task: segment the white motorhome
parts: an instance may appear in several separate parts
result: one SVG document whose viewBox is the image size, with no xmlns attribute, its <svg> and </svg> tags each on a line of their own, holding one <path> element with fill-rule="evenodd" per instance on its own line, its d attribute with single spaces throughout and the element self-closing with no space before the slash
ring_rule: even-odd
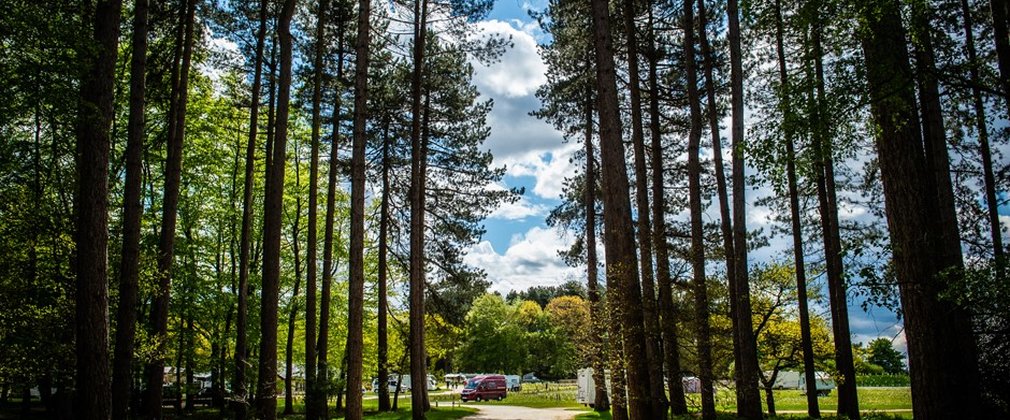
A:
<svg viewBox="0 0 1010 420">
<path fill-rule="evenodd" d="M 509 391 L 521 391 L 521 379 L 519 375 L 505 375 L 506 382 L 506 386 Z"/>
<path fill-rule="evenodd" d="M 387 385 L 390 393 L 394 393 L 396 391 L 397 383 L 397 377 L 401 381 L 400 392 L 409 392 L 411 389 L 411 380 L 410 375 L 405 375 L 389 374 Z M 429 391 L 438 389 L 436 382 L 433 376 L 429 374 L 427 378 L 427 386 Z M 378 380 L 376 377 L 372 382 L 372 388 L 373 392 L 378 392 Z"/>
<path fill-rule="evenodd" d="M 593 368 L 582 368 L 577 371 L 577 387 L 576 402 L 591 407 L 595 404 L 596 390 L 595 380 L 593 378 Z M 608 394 L 611 392 L 611 383 L 609 370 L 605 370 L 604 373 L 606 386 Z"/>
<path fill-rule="evenodd" d="M 806 379 L 803 372 L 789 371 L 779 371 L 772 389 L 791 389 L 800 390 L 806 393 Z M 820 371 L 815 372 L 817 395 L 829 395 L 832 389 L 836 388 L 836 385 L 832 378 L 826 372 Z M 766 378 L 772 372 L 765 372 Z"/>
</svg>

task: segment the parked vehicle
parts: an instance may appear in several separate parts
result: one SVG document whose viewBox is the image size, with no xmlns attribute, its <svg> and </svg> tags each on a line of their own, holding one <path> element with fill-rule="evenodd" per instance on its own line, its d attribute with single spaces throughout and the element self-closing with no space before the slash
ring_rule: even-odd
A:
<svg viewBox="0 0 1010 420">
<path fill-rule="evenodd" d="M 806 379 L 803 372 L 791 371 L 779 371 L 772 389 L 794 389 L 801 390 L 805 395 L 806 389 Z M 831 391 L 836 385 L 832 378 L 826 372 L 820 371 L 815 371 L 816 385 L 817 394 L 823 396 L 829 395 Z M 771 372 L 765 372 L 766 376 L 771 374 Z"/>
<path fill-rule="evenodd" d="M 533 383 L 538 383 L 542 380 L 537 377 L 536 377 L 534 373 L 528 373 L 522 376 L 522 382 Z"/>
<path fill-rule="evenodd" d="M 444 375 L 444 379 L 447 387 L 454 387 L 465 384 L 467 380 L 467 376 L 461 373 L 452 373 Z"/>
<path fill-rule="evenodd" d="M 507 396 L 508 389 L 506 383 L 506 379 L 504 375 L 480 375 L 468 380 L 460 395 L 462 402 L 471 401 L 483 401 L 495 399 L 501 401 Z"/>
<path fill-rule="evenodd" d="M 594 371 L 593 368 L 582 368 L 577 371 L 577 387 L 576 402 L 591 407 L 595 405 L 596 390 L 595 383 L 593 376 Z M 606 388 L 609 395 L 611 389 L 610 370 L 604 370 Z"/>
<path fill-rule="evenodd" d="M 409 392 L 411 389 L 411 380 L 410 375 L 404 375 L 390 374 L 387 380 L 387 386 L 390 393 L 394 393 L 396 391 L 397 383 L 397 378 L 400 378 L 401 383 L 400 390 L 402 392 Z M 438 389 L 437 385 L 433 376 L 429 374 L 427 379 L 427 388 L 429 391 Z M 371 388 L 373 392 L 378 392 L 379 386 L 377 378 L 374 378 L 372 382 Z"/>
<path fill-rule="evenodd" d="M 521 391 L 521 380 L 520 376 L 516 375 L 505 375 L 508 390 L 516 392 Z"/>
</svg>

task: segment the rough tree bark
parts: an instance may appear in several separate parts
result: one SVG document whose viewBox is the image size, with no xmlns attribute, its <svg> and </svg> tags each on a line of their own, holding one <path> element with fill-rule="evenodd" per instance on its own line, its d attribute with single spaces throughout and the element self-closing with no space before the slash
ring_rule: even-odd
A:
<svg viewBox="0 0 1010 420">
<path fill-rule="evenodd" d="M 333 257 L 334 243 L 333 229 L 335 209 L 335 200 L 338 166 L 341 112 L 341 95 L 337 94 L 335 98 L 332 126 L 332 135 L 328 179 L 327 212 L 325 224 L 323 282 L 320 300 L 320 314 L 318 336 L 317 354 L 318 360 L 316 378 L 319 384 L 329 384 L 328 344 L 329 340 L 329 323 L 331 303 L 331 292 L 333 276 L 336 269 L 336 262 Z M 336 80 L 343 80 L 344 62 L 344 20 L 341 16 L 338 20 L 338 52 Z M 329 386 L 321 386 L 318 398 L 314 399 L 320 418 L 328 418 L 328 406 Z"/>
<path fill-rule="evenodd" d="M 651 410 L 649 376 L 645 347 L 646 340 L 641 307 L 642 294 L 638 279 L 638 267 L 631 214 L 628 177 L 625 162 L 624 146 L 621 140 L 621 127 L 616 86 L 616 75 L 611 34 L 609 8 L 606 0 L 592 0 L 594 39 L 596 55 L 596 76 L 599 99 L 602 197 L 603 195 L 607 277 L 614 280 L 621 289 L 619 306 L 623 324 L 623 341 L 627 368 L 629 417 L 634 420 L 648 418 Z"/>
<path fill-rule="evenodd" d="M 693 290 L 694 294 L 695 324 L 697 331 L 697 345 L 702 412 L 702 419 L 714 419 L 716 415 L 715 409 L 713 364 L 709 305 L 705 269 L 703 217 L 702 212 L 700 144 L 702 133 L 702 117 L 695 56 L 694 7 L 693 0 L 686 0 L 684 6 L 683 28 L 684 32 L 684 58 L 690 117 L 690 128 L 687 147 L 688 157 L 689 202 L 691 234 L 691 257 Z"/>
<path fill-rule="evenodd" d="M 129 114 L 128 118 L 124 191 L 123 202 L 123 241 L 120 265 L 119 300 L 116 317 L 117 323 L 114 354 L 111 391 L 112 413 L 113 418 L 127 418 L 129 414 L 131 378 L 138 306 L 141 219 L 143 211 L 141 200 L 142 180 L 142 164 L 145 135 L 146 83 L 146 66 L 148 38 L 148 0 L 136 0 L 134 5 L 130 83 Z"/>
<path fill-rule="evenodd" d="M 656 259 L 656 273 L 658 289 L 658 304 L 665 371 L 670 392 L 669 401 L 671 413 L 675 415 L 687 415 L 687 405 L 683 387 L 676 311 L 672 295 L 672 281 L 669 262 L 669 250 L 666 237 L 665 180 L 660 108 L 659 103 L 658 63 L 660 58 L 656 43 L 652 4 L 648 11 L 648 38 L 649 48 L 648 55 L 650 132 L 651 159 L 652 171 L 651 176 L 653 229 L 652 233 Z"/>
<path fill-rule="evenodd" d="M 390 123 L 388 117 L 383 120 L 382 157 L 382 183 L 379 228 L 378 249 L 378 286 L 377 365 L 378 398 L 378 408 L 380 412 L 390 411 L 390 403 L 388 385 L 388 341 L 387 326 L 388 300 L 387 296 L 388 256 L 388 243 L 390 216 L 390 165 L 389 148 L 392 140 L 389 135 L 389 127 Z"/>
<path fill-rule="evenodd" d="M 76 125 L 78 181 L 76 203 L 76 306 L 75 310 L 76 360 L 76 384 L 75 407 L 77 415 L 83 419 L 108 419 L 111 411 L 110 374 L 108 362 L 108 343 L 109 337 L 107 263 L 108 229 L 108 182 L 111 122 L 113 115 L 115 64 L 117 59 L 121 0 L 99 1 L 94 10 L 94 52 L 85 56 L 86 68 L 81 86 L 78 120 Z"/>
<path fill-rule="evenodd" d="M 596 199 L 595 195 L 596 185 L 595 154 L 593 144 L 594 120 L 593 96 L 591 91 L 587 91 L 585 107 L 585 137 L 584 144 L 586 157 L 585 182 L 585 194 L 584 203 L 585 209 L 587 265 L 587 290 L 590 306 L 589 314 L 593 337 L 598 338 L 593 344 L 591 356 L 595 388 L 594 411 L 606 411 L 610 409 L 610 402 L 605 381 L 605 354 L 602 342 L 605 335 L 605 317 L 601 316 L 605 312 L 601 305 L 598 284 L 598 259 L 596 249 Z M 592 66 L 587 62 L 587 68 Z"/>
<path fill-rule="evenodd" d="M 634 165 L 637 214 L 637 227 L 642 295 L 641 305 L 644 322 L 646 362 L 648 366 L 649 399 L 652 417 L 659 418 L 664 416 L 668 406 L 663 380 L 663 360 L 660 348 L 660 335 L 658 315 L 656 310 L 655 287 L 652 259 L 652 228 L 649 214 L 648 180 L 645 153 L 638 46 L 638 32 L 635 20 L 638 14 L 635 0 L 623 0 L 624 33 L 627 40 L 627 58 Z"/>
<path fill-rule="evenodd" d="M 813 137 L 818 149 L 818 160 L 815 165 L 817 173 L 816 179 L 821 217 L 829 295 L 832 318 L 832 328 L 835 345 L 835 356 L 836 366 L 842 378 L 838 385 L 838 413 L 857 420 L 860 416 L 857 397 L 850 331 L 848 324 L 847 288 L 845 284 L 841 248 L 834 170 L 832 141 L 828 129 L 828 118 L 825 106 L 826 96 L 821 44 L 822 30 L 819 12 L 815 17 L 812 37 L 816 92 L 814 112 L 815 119 Z"/>
<path fill-rule="evenodd" d="M 1010 115 L 1010 32 L 1008 32 L 1008 13 L 1010 13 L 1010 5 L 1007 0 L 989 0 L 991 15 L 993 19 L 993 33 L 997 55 L 997 63 L 999 71 L 1000 87 L 1007 102 L 1007 111 Z"/>
<path fill-rule="evenodd" d="M 248 409 L 246 381 L 247 357 L 248 350 L 247 339 L 248 281 L 250 266 L 250 248 L 252 231 L 254 174 L 262 75 L 262 66 L 268 4 L 268 0 L 260 0 L 259 28 L 256 37 L 256 50 L 253 62 L 254 75 L 251 96 L 249 134 L 246 151 L 244 174 L 243 206 L 240 239 L 240 250 L 237 293 L 238 297 L 236 322 L 235 369 L 232 387 L 235 393 L 232 406 L 237 420 L 244 420 L 247 416 Z"/>
<path fill-rule="evenodd" d="M 368 115 L 368 78 L 370 35 L 370 0 L 358 0 L 359 7 L 357 23 L 358 27 L 355 49 L 356 58 L 352 152 L 351 167 L 351 216 L 349 262 L 348 333 L 347 406 L 346 415 L 348 419 L 359 419 L 363 416 L 362 397 L 364 291 L 364 238 L 365 234 L 364 219 L 365 171 L 365 144 L 367 140 L 366 126 Z M 427 381 L 411 382 L 423 386 Z"/>
<path fill-rule="evenodd" d="M 259 361 L 257 395 L 259 414 L 264 419 L 272 420 L 276 418 L 276 406 L 278 293 L 280 272 L 280 235 L 288 126 L 289 107 L 292 73 L 292 40 L 290 26 L 296 0 L 286 0 L 283 4 L 278 21 L 278 39 L 280 47 L 280 58 L 276 117 L 271 166 L 267 179 L 264 203 L 264 224 L 263 265 L 261 308 L 261 335 Z"/>
<path fill-rule="evenodd" d="M 421 132 L 422 80 L 423 76 L 427 33 L 427 0 L 415 1 L 413 64 L 411 79 L 411 154 L 410 215 L 409 304 L 409 336 L 411 380 L 413 384 L 426 384 L 426 352 L 424 346 L 424 288 L 425 284 L 424 261 L 424 233 L 425 181 L 424 146 Z M 423 398 L 411 398 L 412 417 L 419 420 L 424 418 L 426 402 Z"/>
<path fill-rule="evenodd" d="M 329 4 L 329 0 L 320 0 L 318 3 L 313 64 L 310 170 L 309 179 L 307 250 L 306 260 L 307 270 L 305 334 L 305 412 L 307 420 L 317 420 L 320 414 L 314 401 L 318 396 L 318 386 L 316 382 L 316 318 L 317 262 L 317 232 L 319 144 L 321 120 L 320 114 L 322 94 L 322 76 L 325 64 L 324 59 L 326 16 Z"/>
<path fill-rule="evenodd" d="M 296 208 L 294 219 L 291 227 L 292 239 L 291 245 L 293 257 L 295 281 L 288 316 L 287 334 L 285 348 L 285 398 L 283 416 L 294 414 L 293 399 L 293 383 L 291 379 L 293 374 L 293 357 L 295 328 L 299 307 L 297 299 L 300 291 L 302 274 L 301 255 L 299 240 L 301 225 L 302 201 L 301 194 L 295 196 Z M 300 191 L 300 173 L 301 161 L 297 152 L 296 152 L 295 161 L 295 185 L 296 191 Z M 309 410 L 308 403 L 305 411 Z M 299 146 L 295 145 L 296 151 Z"/>
<path fill-rule="evenodd" d="M 609 348 L 607 353 L 611 380 L 611 409 L 612 419 L 619 420 L 628 420 L 627 382 L 625 364 L 625 353 L 622 339 L 624 335 L 621 311 L 620 285 L 615 282 L 611 284 L 608 277 L 608 287 L 605 299 L 607 314 Z"/>
<path fill-rule="evenodd" d="M 983 170 L 983 178 L 985 185 L 985 193 L 994 257 L 997 262 L 1003 262 L 1005 251 L 1003 247 L 1002 233 L 997 206 L 998 206 L 990 145 L 985 110 L 979 85 L 980 81 L 979 68 L 981 64 L 978 59 L 973 30 L 974 25 L 968 0 L 961 0 L 961 10 L 963 18 L 965 46 L 968 56 L 970 78 L 972 82 L 972 101 Z"/>
<path fill-rule="evenodd" d="M 167 158 L 165 164 L 165 178 L 162 222 L 158 246 L 157 272 L 158 276 L 158 290 L 151 309 L 150 319 L 153 336 L 165 338 L 167 334 L 171 282 L 180 187 L 182 158 L 188 91 L 188 82 L 194 39 L 195 0 L 183 0 L 180 5 L 180 30 L 177 34 L 176 54 L 181 51 L 181 63 L 172 69 L 172 88 L 168 118 Z M 161 418 L 161 410 L 164 358 L 157 357 L 145 368 L 147 391 L 145 401 L 145 414 L 155 418 Z M 163 351 L 165 344 L 163 339 L 159 346 Z"/>
<path fill-rule="evenodd" d="M 760 392 L 757 385 L 759 372 L 755 339 L 752 326 L 747 253 L 744 157 L 744 101 L 741 35 L 737 0 L 728 0 L 727 8 L 729 33 L 731 73 L 731 93 L 733 166 L 732 170 L 733 186 L 733 217 L 735 296 L 736 307 L 732 316 L 736 321 L 736 330 L 739 338 L 738 374 L 736 378 L 737 394 L 737 416 L 749 419 L 758 419 L 762 417 Z"/>
<path fill-rule="evenodd" d="M 953 203 L 940 203 L 934 174 L 930 171 L 926 154 L 933 152 L 924 144 L 917 120 L 914 79 L 906 47 L 906 38 L 897 0 L 879 0 L 866 3 L 860 10 L 864 35 L 861 40 L 866 62 L 873 119 L 878 128 L 876 141 L 889 228 L 893 245 L 893 258 L 905 320 L 913 400 L 913 413 L 918 418 L 976 418 L 981 406 L 977 363 L 969 313 L 964 307 L 940 300 L 939 294 L 947 282 L 960 280 L 955 274 L 945 271 L 962 267 L 960 247 L 952 247 L 944 230 L 952 228 L 938 223 L 942 207 Z"/>
<path fill-rule="evenodd" d="M 794 264 L 796 276 L 803 366 L 806 388 L 807 409 L 809 417 L 816 418 L 820 417 L 812 341 L 810 329 L 803 244 L 802 226 L 797 184 L 795 147 L 792 120 L 791 95 L 785 53 L 783 20 L 781 8 L 781 0 L 775 0 L 774 7 L 776 18 L 775 24 L 776 50 L 780 84 L 779 88 L 780 106 L 786 153 L 786 166 L 793 246 Z M 767 405 L 770 414 L 774 415 L 774 399 L 771 389 L 776 373 L 766 387 Z"/>
<path fill-rule="evenodd" d="M 713 159 L 717 188 L 717 193 L 720 215 L 720 228 L 726 265 L 726 274 L 728 281 L 730 314 L 736 314 L 737 297 L 735 263 L 735 251 L 729 198 L 722 149 L 722 141 L 719 131 L 719 115 L 716 102 L 716 92 L 714 74 L 714 61 L 713 52 L 708 39 L 707 25 L 708 15 L 705 4 L 705 0 L 699 0 L 699 38 L 703 60 L 706 90 L 706 108 L 708 116 L 709 129 L 713 151 Z M 733 354 L 735 362 L 740 360 L 740 339 L 737 318 L 731 315 L 732 330 Z M 734 363 L 734 377 L 740 377 L 740 363 Z"/>
</svg>

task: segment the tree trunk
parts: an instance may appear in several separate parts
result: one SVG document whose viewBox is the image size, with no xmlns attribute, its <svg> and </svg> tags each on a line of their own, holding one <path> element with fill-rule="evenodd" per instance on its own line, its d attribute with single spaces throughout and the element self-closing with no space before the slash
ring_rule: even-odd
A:
<svg viewBox="0 0 1010 420">
<path fill-rule="evenodd" d="M 669 402 L 672 414 L 677 415 L 687 414 L 687 405 L 683 387 L 676 314 L 672 296 L 672 282 L 669 263 L 669 253 L 666 236 L 665 207 L 665 181 L 661 123 L 661 116 L 659 106 L 658 70 L 659 54 L 656 44 L 652 5 L 650 5 L 648 26 L 649 58 L 650 121 L 652 177 L 652 192 L 653 196 L 652 211 L 654 224 L 652 233 L 656 256 L 656 269 L 659 292 L 659 308 L 661 323 L 664 362 L 670 394 Z"/>
<path fill-rule="evenodd" d="M 129 417 L 130 384 L 136 328 L 138 304 L 141 219 L 143 211 L 141 200 L 143 151 L 145 138 L 146 78 L 146 64 L 148 24 L 148 0 L 136 0 L 134 7 L 131 66 L 130 71 L 130 107 L 128 120 L 123 207 L 123 241 L 120 265 L 119 300 L 116 317 L 117 323 L 111 388 L 112 414 L 113 418 L 125 418 Z"/>
<path fill-rule="evenodd" d="M 605 335 L 605 311 L 601 304 L 598 286 L 598 259 L 596 249 L 596 178 L 594 165 L 595 159 L 595 154 L 593 146 L 593 131 L 594 127 L 592 91 L 587 91 L 585 107 L 585 151 L 586 155 L 585 192 L 585 209 L 587 265 L 587 292 L 590 304 L 590 324 L 594 339 L 590 356 L 593 369 L 593 378 L 595 387 L 594 410 L 600 412 L 610 410 L 610 404 L 605 381 L 605 354 L 603 346 L 603 339 Z M 587 68 L 591 67 L 591 63 L 587 63 Z"/>
<path fill-rule="evenodd" d="M 981 93 L 978 86 L 981 82 L 978 68 L 981 64 L 978 60 L 974 37 L 971 10 L 967 0 L 961 0 L 961 6 L 963 18 L 965 42 L 969 64 L 969 72 L 972 85 L 972 99 L 981 158 L 982 162 L 985 193 L 993 247 L 994 258 L 998 263 L 1003 261 L 1005 252 L 1003 248 L 1002 233 L 999 217 L 994 174 L 985 111 Z M 1002 270 L 1001 266 L 997 266 L 997 270 Z"/>
<path fill-rule="evenodd" d="M 766 399 L 765 397 L 768 412 L 770 417 L 775 417 L 776 415 L 775 403 L 773 389 L 771 384 L 765 384 L 764 391 L 765 389 Z M 808 390 L 807 392 L 809 401 L 810 390 Z M 816 391 L 815 393 L 813 398 L 817 399 L 816 398 Z M 815 418 L 815 416 L 810 416 Z"/>
<path fill-rule="evenodd" d="M 387 297 L 388 249 L 388 243 L 390 216 L 390 183 L 389 174 L 391 164 L 389 154 L 390 144 L 392 140 L 389 135 L 389 121 L 387 117 L 383 122 L 382 155 L 382 182 L 380 212 L 378 247 L 378 308 L 377 343 L 378 347 L 377 362 L 378 366 L 377 381 L 379 385 L 378 394 L 378 408 L 380 412 L 390 411 L 390 404 L 388 386 L 388 350 L 387 323 L 388 301 Z"/>
<path fill-rule="evenodd" d="M 942 203 L 937 192 L 934 174 L 930 172 L 925 153 L 933 152 L 923 142 L 917 121 L 913 80 L 898 4 L 892 0 L 880 0 L 866 5 L 860 10 L 864 28 L 862 42 L 867 67 L 872 113 L 879 132 L 876 140 L 895 267 L 904 315 L 913 397 L 913 412 L 916 417 L 931 418 L 978 417 L 981 406 L 976 355 L 968 310 L 938 297 L 946 283 L 961 280 L 946 270 L 961 268 L 960 248 L 951 248 L 948 235 L 939 224 Z"/>
<path fill-rule="evenodd" d="M 684 4 L 684 45 L 688 98 L 690 110 L 690 130 L 688 146 L 688 170 L 690 207 L 691 243 L 691 258 L 693 275 L 695 306 L 695 323 L 698 334 L 698 350 L 699 376 L 701 383 L 702 418 L 715 419 L 715 408 L 712 360 L 711 330 L 709 321 L 710 315 L 705 269 L 704 238 L 702 215 L 700 143 L 702 132 L 702 120 L 696 68 L 694 22 L 694 3 L 689 0 Z"/>
<path fill-rule="evenodd" d="M 318 179 L 319 145 L 321 120 L 322 77 L 324 70 L 325 29 L 328 0 L 320 0 L 318 3 L 313 64 L 312 93 L 311 141 L 308 208 L 306 261 L 307 271 L 306 286 L 305 351 L 305 410 L 307 420 L 317 420 L 320 414 L 314 401 L 318 396 L 316 379 L 316 335 L 317 241 Z"/>
<path fill-rule="evenodd" d="M 599 109 L 601 132 L 601 173 L 604 216 L 607 277 L 615 280 L 621 289 L 620 302 L 623 325 L 623 340 L 627 367 L 629 416 L 634 420 L 648 418 L 651 412 L 649 378 L 645 346 L 646 340 L 643 324 L 643 314 L 641 308 L 642 294 L 639 282 L 636 251 L 634 242 L 628 179 L 624 149 L 621 139 L 621 125 L 616 87 L 616 77 L 610 28 L 610 16 L 607 2 L 603 0 L 592 0 L 594 38 L 596 57 L 596 78 L 599 95 Z"/>
<path fill-rule="evenodd" d="M 759 372 L 755 339 L 752 326 L 747 254 L 744 158 L 744 102 L 742 56 L 738 4 L 738 0 L 729 0 L 727 8 L 729 33 L 731 72 L 731 92 L 733 167 L 732 171 L 733 183 L 733 212 L 735 296 L 736 307 L 732 317 L 736 319 L 736 328 L 739 338 L 739 357 L 736 361 L 740 368 L 736 379 L 737 393 L 737 413 L 739 417 L 750 419 L 762 418 L 760 396 L 757 381 Z"/>
<path fill-rule="evenodd" d="M 176 53 L 181 49 L 181 63 L 178 68 L 173 67 L 172 76 L 172 89 L 168 125 L 167 156 L 165 164 L 165 177 L 162 222 L 158 246 L 157 272 L 158 276 L 158 287 L 150 315 L 153 335 L 157 337 L 165 338 L 167 334 L 169 304 L 181 175 L 182 153 L 185 131 L 186 109 L 188 93 L 188 82 L 194 39 L 194 25 L 196 2 L 192 0 L 182 1 L 180 28 L 184 28 L 178 33 Z M 161 406 L 164 359 L 156 358 L 147 366 L 147 383 L 146 414 L 151 417 L 161 418 Z M 164 349 L 164 341 L 158 346 Z"/>
<path fill-rule="evenodd" d="M 650 398 L 653 417 L 663 417 L 669 406 L 665 391 L 663 377 L 664 361 L 660 344 L 661 333 L 659 323 L 653 267 L 653 239 L 649 200 L 649 181 L 646 166 L 646 153 L 645 149 L 638 50 L 637 30 L 635 19 L 639 14 L 633 0 L 624 0 L 624 16 L 625 32 L 628 39 L 628 50 L 629 82 L 634 160 L 636 200 L 639 215 L 637 220 L 642 294 L 641 306 L 644 319 L 645 345 L 649 376 Z"/>
<path fill-rule="evenodd" d="M 280 235 L 285 166 L 286 145 L 288 130 L 289 103 L 292 73 L 292 43 L 290 26 L 296 0 L 285 0 L 278 21 L 278 38 L 280 46 L 280 68 L 277 103 L 276 130 L 273 147 L 272 167 L 267 180 L 264 209 L 264 230 L 260 357 L 259 361 L 258 390 L 259 415 L 267 420 L 276 419 L 277 319 L 279 278 L 280 274 Z"/>
<path fill-rule="evenodd" d="M 185 342 L 186 348 L 184 349 L 185 358 L 186 380 L 185 384 L 186 410 L 187 413 L 191 413 L 195 410 L 194 402 L 195 394 L 193 393 L 194 369 L 195 367 L 193 361 L 194 341 L 193 337 L 194 331 L 193 319 L 192 314 L 187 311 L 186 328 L 186 338 Z"/>
<path fill-rule="evenodd" d="M 272 161 L 275 135 L 276 111 L 278 87 L 278 82 L 277 47 L 278 41 L 277 36 L 271 37 L 270 54 L 270 59 L 267 65 L 269 69 L 268 78 L 268 105 L 267 116 L 264 167 L 264 180 L 270 179 L 270 173 L 273 165 Z M 262 248 L 262 241 L 259 246 Z"/>
<path fill-rule="evenodd" d="M 426 383 L 426 358 L 424 344 L 424 288 L 425 284 L 424 261 L 424 216 L 426 180 L 423 141 L 421 137 L 421 101 L 427 31 L 427 0 L 415 1 L 413 67 L 411 81 L 411 157 L 410 209 L 409 314 L 410 371 L 412 383 Z M 413 419 L 419 420 L 424 418 L 425 400 L 416 396 L 424 394 L 415 392 L 411 402 Z"/>
<path fill-rule="evenodd" d="M 805 270 L 801 216 L 798 193 L 792 119 L 791 94 L 785 55 L 783 21 L 781 9 L 781 0 L 776 0 L 774 4 L 776 17 L 776 49 L 780 82 L 780 108 L 783 113 L 783 127 L 786 152 L 786 167 L 792 232 L 794 264 L 796 276 L 803 365 L 806 387 L 806 394 L 808 415 L 813 418 L 820 418 L 820 413 L 816 385 L 816 370 L 812 345 L 806 287 L 807 282 Z M 774 382 L 766 384 L 767 405 L 770 415 L 774 415 L 774 398 L 771 387 Z"/>
<path fill-rule="evenodd" d="M 111 411 L 110 376 L 108 361 L 108 343 L 109 337 L 107 263 L 108 229 L 108 182 L 111 120 L 113 116 L 115 65 L 117 59 L 121 0 L 99 1 L 94 11 L 94 53 L 86 55 L 86 68 L 80 94 L 79 112 L 76 130 L 78 179 L 76 203 L 76 307 L 75 311 L 76 359 L 76 414 L 83 419 L 108 419 Z"/>
<path fill-rule="evenodd" d="M 815 68 L 816 98 L 814 132 L 814 140 L 819 150 L 819 161 L 817 165 L 817 184 L 824 244 L 829 295 L 832 317 L 832 327 L 835 346 L 836 367 L 843 379 L 838 385 L 838 413 L 855 420 L 860 417 L 850 332 L 848 322 L 847 288 L 844 279 L 844 271 L 841 254 L 841 247 L 834 172 L 832 139 L 828 131 L 828 118 L 825 107 L 824 77 L 821 44 L 821 22 L 818 14 L 813 31 L 813 41 Z"/>
<path fill-rule="evenodd" d="M 173 406 L 175 409 L 177 415 L 182 415 L 182 399 L 183 389 L 181 388 L 182 380 L 182 368 L 185 343 L 184 334 L 185 336 L 185 321 L 184 317 L 180 317 L 177 332 L 179 332 L 179 336 L 176 342 L 178 346 L 176 350 L 176 357 L 174 365 L 175 373 L 175 380 L 176 392 L 173 401 Z"/>
<path fill-rule="evenodd" d="M 254 75 L 250 105 L 250 114 L 249 135 L 246 149 L 243 198 L 242 223 L 240 237 L 240 258 L 238 274 L 236 333 L 235 356 L 235 372 L 233 382 L 233 408 L 236 420 L 244 420 L 247 416 L 248 409 L 246 381 L 247 357 L 248 350 L 247 339 L 248 281 L 250 266 L 250 249 L 252 232 L 254 173 L 262 73 L 262 66 L 268 4 L 268 0 L 261 0 L 255 57 L 253 61 Z"/>
<path fill-rule="evenodd" d="M 302 270 L 299 245 L 299 239 L 301 212 L 301 196 L 296 194 L 296 209 L 292 229 L 292 250 L 294 262 L 295 282 L 291 300 L 291 305 L 288 316 L 287 334 L 285 352 L 285 398 L 283 416 L 294 414 L 293 401 L 293 385 L 292 381 L 293 369 L 293 350 L 296 321 L 299 308 L 297 302 L 301 282 Z M 296 160 L 295 164 L 296 190 L 300 191 L 300 163 L 298 147 L 296 145 Z M 308 384 L 306 380 L 306 397 L 308 393 Z M 310 410 L 308 402 L 306 402 L 306 411 Z M 308 318 L 305 325 L 309 325 Z M 306 367 L 306 374 L 308 377 L 308 371 Z"/>
<path fill-rule="evenodd" d="M 722 234 L 724 255 L 726 263 L 726 273 L 729 292 L 729 302 L 732 327 L 732 336 L 734 361 L 740 361 L 740 340 L 737 312 L 737 279 L 735 269 L 735 250 L 728 192 L 723 160 L 722 141 L 719 131 L 719 115 L 716 102 L 716 94 L 714 72 L 715 67 L 713 53 L 708 38 L 707 26 L 708 14 L 705 4 L 705 0 L 698 0 L 700 28 L 699 35 L 704 67 L 709 128 L 711 139 L 720 215 L 720 230 Z M 734 378 L 740 377 L 740 363 L 734 363 Z"/>
<path fill-rule="evenodd" d="M 627 41 L 627 55 L 634 164 L 637 214 L 638 218 L 637 223 L 642 294 L 641 308 L 644 319 L 645 347 L 646 361 L 648 369 L 649 400 L 653 418 L 663 418 L 669 404 L 666 397 L 663 379 L 663 360 L 660 348 L 659 323 L 656 305 L 654 275 L 652 265 L 652 228 L 649 215 L 648 178 L 646 171 L 646 159 L 645 152 L 638 50 L 637 29 L 635 22 L 638 12 L 635 6 L 635 0 L 623 0 L 624 31 Z"/>
<path fill-rule="evenodd" d="M 684 6 L 683 28 L 684 32 L 684 58 L 690 117 L 690 130 L 688 139 L 688 164 L 689 200 L 691 235 L 691 258 L 695 307 L 695 324 L 698 336 L 697 345 L 702 412 L 702 419 L 714 419 L 716 415 L 713 382 L 712 351 L 709 303 L 706 284 L 701 186 L 700 140 L 702 133 L 702 119 L 696 67 L 694 21 L 694 5 L 692 0 L 686 0 Z"/>
<path fill-rule="evenodd" d="M 1008 18 L 1008 14 L 1010 7 L 1007 0 L 989 0 L 990 9 L 993 20 L 993 32 L 997 55 L 997 63 L 999 71 L 1000 87 L 1006 101 L 1008 114 L 1010 114 L 1010 33 L 1007 26 Z"/>
<path fill-rule="evenodd" d="M 328 418 L 329 377 L 328 358 L 329 328 L 331 303 L 331 292 L 333 275 L 336 270 L 336 262 L 333 258 L 334 242 L 333 229 L 335 210 L 335 201 L 338 167 L 341 99 L 339 93 L 335 98 L 332 126 L 332 135 L 328 179 L 327 212 L 325 224 L 323 282 L 320 304 L 319 334 L 318 338 L 317 353 L 318 358 L 316 379 L 319 386 L 319 396 L 313 400 L 317 406 L 317 412 L 321 418 Z M 344 19 L 340 18 L 338 22 L 338 45 L 337 80 L 343 80 L 344 60 Z"/>
<path fill-rule="evenodd" d="M 609 284 L 608 278 L 608 288 L 605 300 L 608 313 L 608 339 L 610 347 L 608 352 L 611 378 L 611 409 L 612 419 L 619 420 L 629 420 L 626 377 L 624 345 L 622 339 L 624 335 L 623 326 L 623 319 L 621 313 L 620 284 Z"/>
<path fill-rule="evenodd" d="M 348 299 L 348 377 L 347 384 L 348 396 L 346 416 L 349 419 L 360 419 L 363 415 L 362 397 L 363 354 L 364 278 L 364 243 L 365 229 L 364 225 L 365 165 L 366 126 L 368 114 L 368 78 L 370 31 L 370 0 L 359 0 L 358 29 L 355 48 L 356 56 L 353 131 L 351 170 L 351 216 L 349 262 L 350 273 Z M 427 381 L 413 383 L 425 385 Z"/>
</svg>

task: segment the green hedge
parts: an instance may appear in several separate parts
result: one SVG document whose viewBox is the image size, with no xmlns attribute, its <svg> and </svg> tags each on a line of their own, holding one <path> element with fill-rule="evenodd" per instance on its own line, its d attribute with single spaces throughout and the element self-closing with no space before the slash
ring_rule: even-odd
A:
<svg viewBox="0 0 1010 420">
<path fill-rule="evenodd" d="M 910 386 L 910 379 L 907 374 L 891 375 L 883 374 L 885 375 L 857 375 L 856 380 L 857 386 L 864 387 L 903 387 Z"/>
</svg>

